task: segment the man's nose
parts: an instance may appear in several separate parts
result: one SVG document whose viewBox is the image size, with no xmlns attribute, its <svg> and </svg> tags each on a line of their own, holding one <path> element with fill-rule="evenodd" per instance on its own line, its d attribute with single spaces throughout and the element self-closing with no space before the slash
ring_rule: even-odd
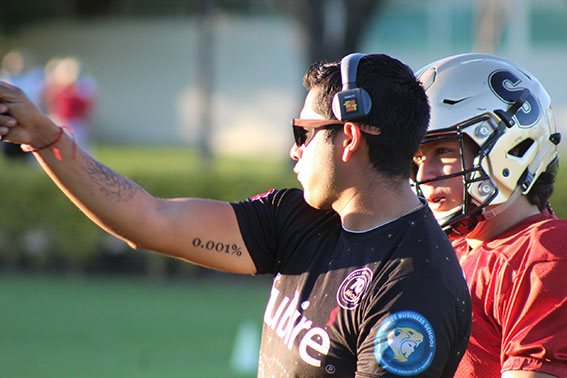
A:
<svg viewBox="0 0 567 378">
<path fill-rule="evenodd" d="M 417 165 L 416 181 L 422 181 L 430 179 L 439 176 L 438 168 L 433 159 L 426 157 L 428 156 L 422 155 Z"/>
<path fill-rule="evenodd" d="M 300 147 L 298 147 L 296 143 L 294 143 L 291 148 L 289 153 L 291 158 L 292 159 L 297 161 L 298 160 L 301 158 L 302 150 Z"/>
</svg>

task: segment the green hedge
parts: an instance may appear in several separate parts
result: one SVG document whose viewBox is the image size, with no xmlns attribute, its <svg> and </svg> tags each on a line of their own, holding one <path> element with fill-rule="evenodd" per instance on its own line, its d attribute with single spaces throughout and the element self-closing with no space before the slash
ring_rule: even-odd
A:
<svg viewBox="0 0 567 378">
<path fill-rule="evenodd" d="M 141 265 L 137 268 L 154 271 L 161 275 L 174 264 L 175 269 L 194 269 L 190 268 L 179 268 L 173 263 L 153 254 L 144 254 L 143 259 L 128 252 L 126 245 L 109 236 L 92 223 L 68 201 L 32 159 L 26 162 L 10 161 L 0 158 L 2 177 L 0 184 L 0 268 L 22 266 L 35 268 L 58 267 L 80 270 L 100 263 L 102 258 L 112 259 L 123 258 L 123 254 L 135 256 L 123 264 Z M 219 157 L 209 164 L 203 164 L 191 150 L 164 148 L 145 148 L 106 146 L 93 152 L 100 161 L 131 178 L 156 196 L 165 198 L 191 196 L 231 201 L 243 199 L 272 188 L 298 186 L 291 169 L 291 162 L 287 159 Z M 556 189 L 551 202 L 558 216 L 567 219 L 567 172 L 562 168 L 557 179 Z"/>
</svg>

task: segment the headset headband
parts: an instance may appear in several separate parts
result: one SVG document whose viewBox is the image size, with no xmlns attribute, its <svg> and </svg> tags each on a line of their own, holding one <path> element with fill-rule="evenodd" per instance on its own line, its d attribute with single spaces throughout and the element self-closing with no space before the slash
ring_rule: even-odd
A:
<svg viewBox="0 0 567 378">
<path fill-rule="evenodd" d="M 353 53 L 342 58 L 340 66 L 341 72 L 342 90 L 333 96 L 332 109 L 336 118 L 342 121 L 347 121 L 356 120 L 366 116 L 370 113 L 372 101 L 370 96 L 367 91 L 357 86 L 357 73 L 359 62 L 366 55 L 359 53 Z"/>
<path fill-rule="evenodd" d="M 354 89 L 358 87 L 356 80 L 357 76 L 358 65 L 360 61 L 365 55 L 360 53 L 354 53 L 346 56 L 342 58 L 341 63 L 341 70 L 342 90 Z"/>
</svg>

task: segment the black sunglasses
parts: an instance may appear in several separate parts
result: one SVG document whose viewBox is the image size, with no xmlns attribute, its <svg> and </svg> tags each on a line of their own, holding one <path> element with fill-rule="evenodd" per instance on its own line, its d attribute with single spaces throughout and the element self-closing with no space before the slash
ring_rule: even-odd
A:
<svg viewBox="0 0 567 378">
<path fill-rule="evenodd" d="M 311 141 L 314 136 L 317 129 L 331 129 L 344 126 L 344 122 L 338 120 L 316 119 L 293 119 L 291 122 L 293 127 L 293 131 L 295 143 L 297 147 L 301 147 L 303 145 L 307 145 Z"/>
<path fill-rule="evenodd" d="M 338 120 L 316 119 L 294 119 L 290 122 L 292 123 L 295 143 L 299 148 L 303 145 L 307 145 L 315 135 L 316 129 L 331 129 L 344 126 L 344 122 Z M 379 127 L 358 123 L 357 123 L 361 132 L 372 135 L 379 135 L 382 133 Z"/>
</svg>

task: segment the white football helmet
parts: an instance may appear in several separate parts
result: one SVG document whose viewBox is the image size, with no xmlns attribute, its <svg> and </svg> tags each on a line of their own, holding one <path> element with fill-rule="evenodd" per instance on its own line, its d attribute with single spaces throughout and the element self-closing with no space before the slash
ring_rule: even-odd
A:
<svg viewBox="0 0 567 378">
<path fill-rule="evenodd" d="M 463 195 L 463 206 L 443 219 L 437 219 L 445 230 L 456 230 L 463 225 L 469 230 L 473 228 L 479 216 L 490 217 L 499 213 L 521 195 L 528 193 L 537 179 L 543 172 L 557 168 L 560 136 L 556 129 L 552 113 L 550 97 L 539 81 L 519 65 L 497 56 L 482 54 L 462 54 L 442 59 L 426 66 L 416 73 L 427 93 L 431 108 L 431 120 L 424 142 L 445 138 L 458 138 L 461 146 L 461 156 L 463 156 L 463 137 L 467 136 L 479 147 L 472 167 L 463 167 L 462 174 L 465 187 Z M 415 183 L 418 193 L 420 184 L 448 178 L 444 176 Z"/>
</svg>

